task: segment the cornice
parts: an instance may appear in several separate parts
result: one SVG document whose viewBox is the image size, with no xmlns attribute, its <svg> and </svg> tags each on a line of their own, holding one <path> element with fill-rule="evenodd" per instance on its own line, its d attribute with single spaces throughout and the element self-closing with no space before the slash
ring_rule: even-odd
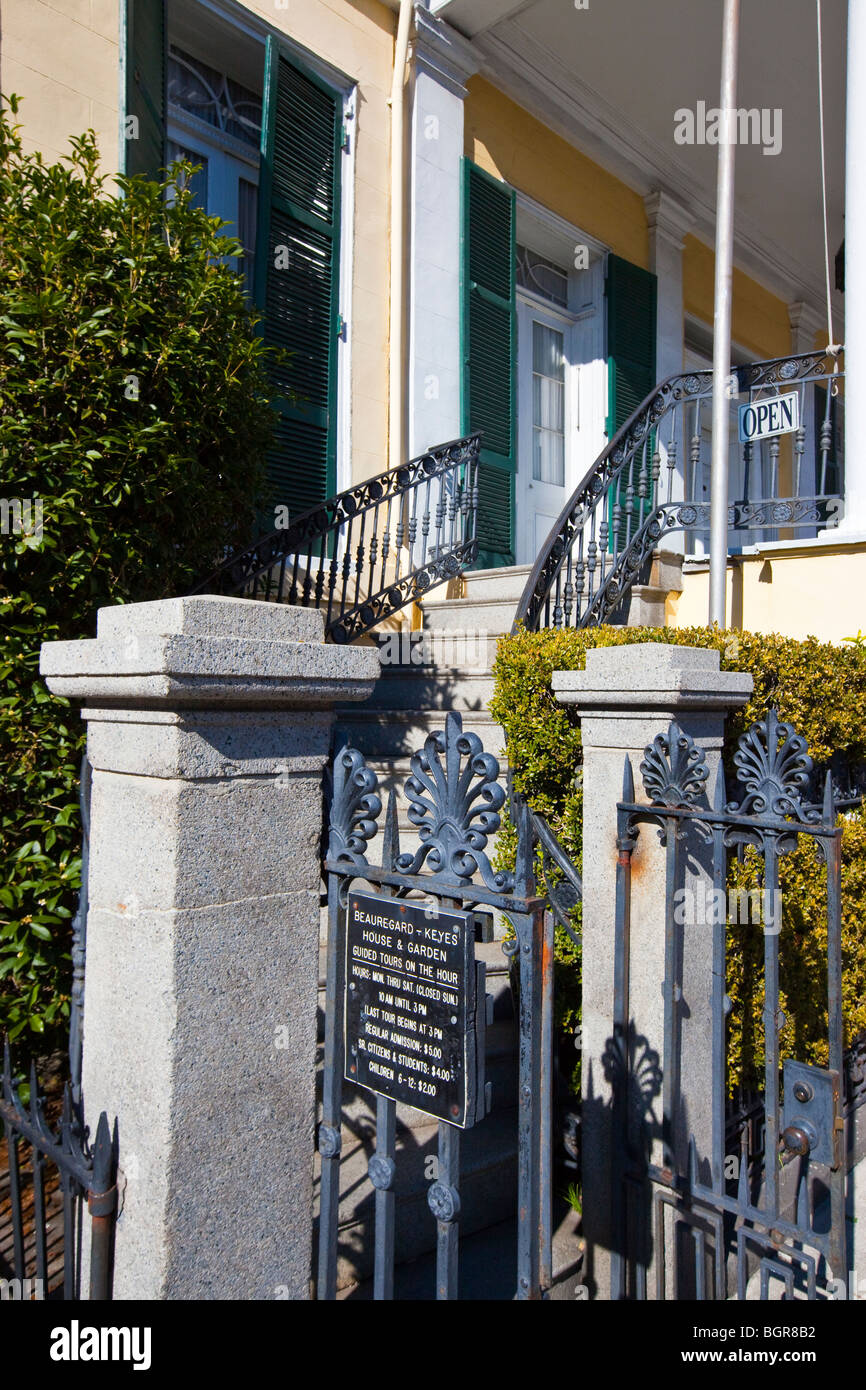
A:
<svg viewBox="0 0 866 1390">
<path fill-rule="evenodd" d="M 411 51 L 416 73 L 423 70 L 454 94 L 462 99 L 466 94 L 465 82 L 480 69 L 480 60 L 474 49 L 461 35 L 444 21 L 436 19 L 426 10 L 416 5 L 414 11 L 414 30 L 411 43 Z"/>
</svg>

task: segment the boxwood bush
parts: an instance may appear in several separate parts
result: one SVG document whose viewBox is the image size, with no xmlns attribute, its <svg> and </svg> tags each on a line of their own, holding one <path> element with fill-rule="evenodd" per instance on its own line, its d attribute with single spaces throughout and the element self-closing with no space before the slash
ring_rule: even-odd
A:
<svg viewBox="0 0 866 1390">
<path fill-rule="evenodd" d="M 815 764 L 826 765 L 840 751 L 854 763 L 866 758 L 866 648 L 858 642 L 843 646 L 807 640 L 706 628 L 675 629 L 607 627 L 584 630 L 521 632 L 500 641 L 494 670 L 496 691 L 490 710 L 505 729 L 514 786 L 550 823 L 578 866 L 581 862 L 583 813 L 580 724 L 573 708 L 556 702 L 550 685 L 553 670 L 583 670 L 589 649 L 639 642 L 661 642 L 718 649 L 722 669 L 749 671 L 755 688 L 748 705 L 727 719 L 725 753 L 731 795 L 736 784 L 731 757 L 738 737 L 773 706 L 805 737 Z M 826 1065 L 826 896 L 817 851 L 803 837 L 797 851 L 782 857 L 779 876 L 785 904 L 780 942 L 782 1008 L 789 1020 L 781 1035 L 782 1055 Z M 842 888 L 843 1008 L 847 1042 L 866 1031 L 866 815 L 862 807 L 842 815 Z M 729 1025 L 730 1082 L 750 1086 L 759 1081 L 763 1047 L 761 1026 L 763 938 L 760 926 L 732 926 L 728 933 L 728 991 L 734 1003 Z M 580 1016 L 580 953 L 563 931 L 557 930 L 557 1021 L 562 1032 L 576 1027 Z M 731 886 L 757 886 L 759 867 L 751 852 L 731 865 Z M 513 835 L 507 832 L 500 840 L 500 861 L 513 860 Z"/>
<path fill-rule="evenodd" d="M 241 245 L 221 234 L 221 223 L 194 206 L 176 171 L 163 184 L 119 177 L 114 189 L 100 176 L 93 132 L 72 140 L 69 158 L 51 165 L 22 148 L 14 98 L 0 106 L 0 496 L 4 505 L 0 541 L 0 779 L 0 1029 L 47 1050 L 62 1039 L 69 1001 L 69 927 L 80 879 L 80 832 L 76 796 L 83 732 L 67 702 L 51 696 L 37 674 L 40 642 L 93 636 L 98 606 L 183 593 L 215 564 L 226 547 L 247 541 L 262 484 L 264 452 L 273 432 L 263 346 L 233 263 Z"/>
</svg>

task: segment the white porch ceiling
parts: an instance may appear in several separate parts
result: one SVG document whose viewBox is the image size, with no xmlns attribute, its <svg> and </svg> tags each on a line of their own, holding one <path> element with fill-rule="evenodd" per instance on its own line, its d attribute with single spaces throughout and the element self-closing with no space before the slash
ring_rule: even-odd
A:
<svg viewBox="0 0 866 1390">
<path fill-rule="evenodd" d="M 572 0 L 433 0 L 430 10 L 469 38 L 484 61 L 483 69 L 496 84 L 642 193 L 660 187 L 686 204 L 697 218 L 695 232 L 712 245 L 717 147 L 674 144 L 674 113 L 678 108 L 716 107 L 719 99 L 722 0 L 589 0 L 589 8 L 577 10 Z M 789 300 L 805 299 L 819 308 L 823 301 L 823 251 L 818 124 L 817 45 L 814 0 L 742 0 L 738 106 L 782 110 L 782 150 L 766 156 L 758 146 L 740 146 L 737 152 L 736 187 L 737 263 Z M 843 237 L 846 0 L 823 0 L 825 88 L 830 253 L 834 255 Z"/>
</svg>

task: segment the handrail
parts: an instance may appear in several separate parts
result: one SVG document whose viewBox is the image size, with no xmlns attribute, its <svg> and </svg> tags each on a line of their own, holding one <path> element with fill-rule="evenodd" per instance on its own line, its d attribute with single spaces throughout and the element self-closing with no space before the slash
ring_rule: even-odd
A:
<svg viewBox="0 0 866 1390">
<path fill-rule="evenodd" d="M 383 472 L 323 502 L 224 561 L 193 593 L 217 593 L 320 608 L 325 616 L 325 636 L 339 645 L 354 641 L 434 587 L 460 574 L 477 556 L 478 463 L 482 436 L 477 433 L 439 445 L 398 468 Z"/>
<path fill-rule="evenodd" d="M 709 530 L 709 506 L 697 497 L 703 438 L 703 407 L 712 400 L 712 372 L 708 370 L 674 375 L 659 383 L 609 442 L 566 503 L 537 558 L 518 605 L 513 628 L 584 627 L 609 621 L 640 577 L 661 535 L 673 531 L 699 532 Z M 729 525 L 736 530 L 832 525 L 838 518 L 838 493 L 826 491 L 832 444 L 831 400 L 843 375 L 832 353 L 816 351 L 737 367 L 732 372 L 731 396 L 747 393 L 755 401 L 765 393 L 793 386 L 800 396 L 800 424 L 793 438 L 794 497 L 748 497 L 751 476 L 758 467 L 770 476 L 771 490 L 778 490 L 779 437 L 761 443 L 744 445 L 744 497 L 729 508 Z M 808 474 L 806 455 L 807 420 L 812 406 L 804 391 L 809 382 L 830 382 L 820 429 L 813 492 L 801 495 L 800 484 Z M 682 497 L 674 497 L 679 449 L 683 450 Z M 666 441 L 661 439 L 664 421 L 671 423 Z M 666 485 L 659 486 L 663 466 L 667 473 Z M 668 492 L 665 502 L 659 499 L 660 490 Z"/>
</svg>

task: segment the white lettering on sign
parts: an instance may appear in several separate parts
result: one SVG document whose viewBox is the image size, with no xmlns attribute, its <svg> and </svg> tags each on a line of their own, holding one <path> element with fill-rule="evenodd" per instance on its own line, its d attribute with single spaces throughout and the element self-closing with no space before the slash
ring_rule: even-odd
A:
<svg viewBox="0 0 866 1390">
<path fill-rule="evenodd" d="M 799 427 L 799 396 L 795 391 L 778 397 L 757 400 L 739 408 L 739 439 L 741 444 L 796 431 Z"/>
</svg>

